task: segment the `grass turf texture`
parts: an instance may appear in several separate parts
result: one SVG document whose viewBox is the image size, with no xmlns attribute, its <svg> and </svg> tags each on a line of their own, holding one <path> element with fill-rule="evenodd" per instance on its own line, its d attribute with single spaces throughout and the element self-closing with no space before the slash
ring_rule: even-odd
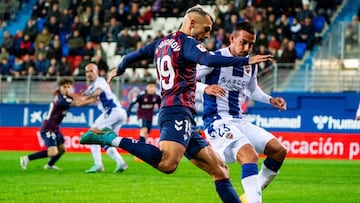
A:
<svg viewBox="0 0 360 203">
<path fill-rule="evenodd" d="M 58 161 L 57 166 L 62 167 L 63 171 L 47 171 L 42 168 L 47 163 L 46 159 L 37 160 L 30 162 L 26 171 L 22 170 L 19 164 L 19 157 L 28 153 L 22 152 L 2 152 L 0 154 L 0 202 L 83 202 L 132 202 L 181 203 L 188 202 L 211 203 L 221 202 L 215 191 L 214 183 L 208 175 L 195 167 L 184 158 L 175 173 L 170 175 L 163 174 L 144 163 L 135 162 L 133 156 L 128 155 L 124 156 L 129 165 L 129 169 L 123 173 L 117 174 L 112 173 L 116 164 L 105 154 L 102 155 L 105 168 L 105 172 L 94 174 L 87 174 L 83 172 L 92 165 L 92 159 L 90 153 L 67 153 Z M 336 202 L 349 203 L 360 202 L 360 161 L 309 160 L 287 159 L 279 175 L 275 180 L 263 193 L 263 203 L 295 203 L 299 202 L 324 203 Z M 243 192 L 240 180 L 240 167 L 236 164 L 230 164 L 231 179 L 239 195 Z"/>
</svg>

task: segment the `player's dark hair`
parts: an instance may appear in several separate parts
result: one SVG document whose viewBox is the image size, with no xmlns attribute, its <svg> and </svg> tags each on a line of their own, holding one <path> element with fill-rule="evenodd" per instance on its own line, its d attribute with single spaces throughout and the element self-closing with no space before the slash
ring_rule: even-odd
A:
<svg viewBox="0 0 360 203">
<path fill-rule="evenodd" d="M 242 21 L 244 22 L 240 22 L 235 25 L 234 28 L 233 32 L 238 31 L 244 30 L 245 31 L 251 34 L 255 34 L 256 32 L 254 26 L 249 23 L 250 22 Z"/>
<path fill-rule="evenodd" d="M 63 78 L 59 80 L 58 85 L 59 86 L 61 86 L 67 84 L 71 84 L 71 86 L 74 82 L 73 79 L 69 78 Z"/>
<path fill-rule="evenodd" d="M 212 23 L 214 23 L 214 19 L 212 15 L 210 15 L 210 13 L 203 9 L 204 8 L 200 5 L 196 5 L 192 7 L 187 10 L 185 14 L 193 13 L 197 13 L 198 14 L 205 17 L 205 16 L 209 16 L 211 19 Z"/>
<path fill-rule="evenodd" d="M 148 82 L 147 80 L 147 85 L 152 85 L 150 84 L 156 85 L 156 83 L 157 85 L 156 80 L 149 80 Z"/>
</svg>

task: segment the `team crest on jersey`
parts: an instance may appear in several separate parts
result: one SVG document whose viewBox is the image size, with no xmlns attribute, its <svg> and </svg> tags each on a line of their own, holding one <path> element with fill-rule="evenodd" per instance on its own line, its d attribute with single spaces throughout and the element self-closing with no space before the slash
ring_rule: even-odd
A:
<svg viewBox="0 0 360 203">
<path fill-rule="evenodd" d="M 229 139 L 233 139 L 233 137 L 234 137 L 232 133 L 227 133 L 225 136 L 225 138 Z"/>
<path fill-rule="evenodd" d="M 198 44 L 196 47 L 202 52 L 206 52 L 207 50 L 202 44 Z"/>
</svg>

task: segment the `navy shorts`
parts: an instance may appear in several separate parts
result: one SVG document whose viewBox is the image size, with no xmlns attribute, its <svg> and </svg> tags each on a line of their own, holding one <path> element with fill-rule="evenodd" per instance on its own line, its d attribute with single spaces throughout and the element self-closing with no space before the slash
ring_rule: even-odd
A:
<svg viewBox="0 0 360 203">
<path fill-rule="evenodd" d="M 147 128 L 148 132 L 149 134 L 152 128 L 152 121 L 150 120 L 140 119 L 140 128 Z"/>
<path fill-rule="evenodd" d="M 43 131 L 42 133 L 41 131 L 41 136 L 44 141 L 47 148 L 51 147 L 52 146 L 58 146 L 65 143 L 64 138 L 61 132 L 56 133 L 48 131 Z"/>
<path fill-rule="evenodd" d="M 202 137 L 196 129 L 196 124 L 194 120 L 192 112 L 186 107 L 165 107 L 160 110 L 159 114 L 160 136 L 160 141 L 166 140 L 169 141 L 173 141 L 181 144 L 185 146 L 186 150 L 185 155 L 188 159 L 192 159 L 195 154 L 208 145 L 207 141 Z"/>
</svg>

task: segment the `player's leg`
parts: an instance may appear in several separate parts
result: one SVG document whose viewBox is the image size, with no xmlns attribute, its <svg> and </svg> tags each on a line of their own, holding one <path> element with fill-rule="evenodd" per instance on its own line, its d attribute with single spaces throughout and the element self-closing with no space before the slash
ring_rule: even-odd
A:
<svg viewBox="0 0 360 203">
<path fill-rule="evenodd" d="M 233 187 L 231 182 L 229 178 L 228 168 L 219 156 L 213 149 L 212 147 L 209 147 L 205 140 L 199 136 L 193 136 L 185 154 L 188 159 L 194 164 L 198 167 L 205 171 L 210 175 L 211 175 L 214 181 L 217 193 L 223 202 L 241 202 L 238 195 Z"/>
<path fill-rule="evenodd" d="M 205 130 L 205 134 L 214 149 L 222 158 L 225 162 L 229 163 L 238 162 L 241 166 L 241 181 L 249 202 L 262 202 L 260 185 L 258 179 L 258 169 L 257 164 L 258 160 L 258 156 L 254 148 L 250 143 L 250 142 L 240 131 L 238 127 L 238 123 L 233 121 L 233 119 L 220 119 L 210 123 L 212 124 Z"/>
<path fill-rule="evenodd" d="M 259 175 L 259 179 L 262 189 L 266 188 L 272 181 L 275 178 L 279 171 L 286 156 L 287 151 L 286 149 L 280 142 L 277 138 L 274 138 L 267 142 L 264 152 L 265 155 L 267 155 L 262 165 Z"/>
<path fill-rule="evenodd" d="M 114 108 L 109 115 L 105 119 L 107 126 L 101 126 L 101 129 L 105 127 L 109 127 L 115 132 L 119 132 L 120 128 L 124 124 L 127 117 L 126 111 L 124 109 L 120 108 Z M 108 156 L 110 156 L 116 163 L 116 167 L 114 171 L 116 173 L 125 171 L 128 167 L 128 165 L 120 154 L 115 147 L 109 146 L 104 146 L 104 148 Z"/>
<path fill-rule="evenodd" d="M 29 155 L 20 157 L 20 164 L 23 169 L 26 170 L 28 163 L 33 160 L 40 159 L 48 157 L 48 150 L 54 151 L 57 150 L 56 137 L 57 136 L 53 133 L 49 132 L 40 132 L 41 136 L 44 141 L 47 148 L 47 150 L 43 150 L 33 153 Z"/>
<path fill-rule="evenodd" d="M 58 131 L 57 138 L 57 142 L 58 146 L 56 148 L 52 147 L 51 148 L 53 149 L 48 148 L 48 155 L 50 158 L 47 165 L 44 166 L 45 169 L 49 169 L 60 170 L 62 169 L 54 165 L 60 158 L 65 152 L 65 148 L 64 145 L 65 141 L 63 136 L 60 131 L 59 133 Z"/>
<path fill-rule="evenodd" d="M 140 119 L 140 130 L 139 141 L 142 142 L 146 142 L 146 140 L 148 133 L 148 121 L 144 119 Z"/>
<path fill-rule="evenodd" d="M 286 149 L 275 136 L 263 129 L 247 121 L 242 120 L 237 122 L 239 122 L 241 126 L 241 130 L 250 141 L 255 148 L 258 153 L 267 155 L 262 165 L 261 169 L 259 173 L 259 180 L 261 189 L 264 189 L 267 185 L 271 183 L 276 176 L 286 156 Z"/>
<path fill-rule="evenodd" d="M 184 153 L 189 139 L 183 135 L 188 135 L 191 116 L 190 111 L 186 108 L 165 108 L 167 109 L 162 109 L 159 115 L 160 131 L 160 149 L 153 145 L 140 142 L 134 139 L 119 137 L 113 132 L 108 132 L 96 135 L 94 132 L 90 131 L 86 133 L 81 137 L 80 142 L 82 144 L 91 144 L 98 143 L 104 145 L 119 147 L 138 157 L 155 168 L 165 173 L 170 173 L 174 172 Z"/>
</svg>

